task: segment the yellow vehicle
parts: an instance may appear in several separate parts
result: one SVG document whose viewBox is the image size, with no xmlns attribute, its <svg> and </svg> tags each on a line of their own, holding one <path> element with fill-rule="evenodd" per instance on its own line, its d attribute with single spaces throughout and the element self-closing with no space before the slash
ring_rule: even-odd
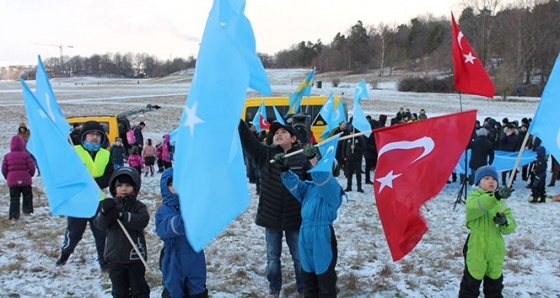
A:
<svg viewBox="0 0 560 298">
<path fill-rule="evenodd" d="M 318 137 L 323 133 L 328 123 L 323 119 L 319 113 L 323 105 L 327 101 L 327 96 L 307 96 L 302 99 L 299 113 L 295 115 L 289 113 L 284 122 L 290 123 L 290 118 L 293 126 L 296 122 L 308 127 L 312 132 L 317 142 L 321 142 L 323 139 Z M 285 115 L 288 110 L 289 102 L 289 97 L 260 97 L 246 99 L 241 118 L 246 121 L 252 121 L 263 100 L 266 110 L 267 120 L 271 123 L 276 120 L 275 114 L 272 105 L 274 105 L 282 117 Z M 306 134 L 305 136 L 299 135 L 299 139 L 304 143 L 310 142 L 309 141 Z M 340 96 L 334 96 L 334 107 L 336 107 L 341 99 Z M 344 112 L 347 117 L 347 112 L 344 104 Z"/>
<path fill-rule="evenodd" d="M 97 121 L 103 126 L 108 138 L 108 144 L 102 144 L 103 147 L 108 148 L 115 141 L 117 137 L 120 137 L 123 141 L 124 146 L 130 150 L 130 146 L 127 141 L 126 134 L 132 128 L 129 121 L 128 116 L 134 115 L 156 110 L 162 107 L 155 105 L 151 105 L 149 104 L 143 109 L 127 111 L 114 115 L 102 115 L 76 116 L 68 117 L 66 118 L 71 127 L 72 127 L 74 123 L 78 123 L 81 125 L 88 121 Z"/>
</svg>

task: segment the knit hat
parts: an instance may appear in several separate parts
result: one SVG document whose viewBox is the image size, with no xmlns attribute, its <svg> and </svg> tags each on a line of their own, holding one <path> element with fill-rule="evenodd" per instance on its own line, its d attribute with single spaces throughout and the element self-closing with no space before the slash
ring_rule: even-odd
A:
<svg viewBox="0 0 560 298">
<path fill-rule="evenodd" d="M 116 196 L 116 187 L 121 184 L 126 183 L 133 186 L 136 195 L 138 194 L 141 186 L 141 182 L 139 174 L 137 170 L 131 167 L 125 166 L 126 167 L 121 167 L 114 171 L 109 180 L 109 188 L 111 195 Z"/>
<path fill-rule="evenodd" d="M 483 166 L 479 168 L 476 170 L 474 180 L 475 185 L 478 185 L 481 179 L 486 176 L 491 176 L 495 178 L 498 183 L 498 187 L 499 185 L 499 181 L 498 174 L 494 167 L 492 166 Z"/>
<path fill-rule="evenodd" d="M 477 136 L 487 136 L 488 134 L 487 130 L 484 128 L 480 128 L 478 132 Z"/>
</svg>

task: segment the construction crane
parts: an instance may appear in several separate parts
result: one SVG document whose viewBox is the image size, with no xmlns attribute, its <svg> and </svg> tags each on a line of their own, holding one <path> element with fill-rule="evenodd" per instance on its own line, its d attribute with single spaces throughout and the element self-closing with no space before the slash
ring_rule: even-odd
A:
<svg viewBox="0 0 560 298">
<path fill-rule="evenodd" d="M 61 72 L 65 72 L 64 68 L 63 53 L 63 49 L 66 48 L 73 48 L 75 47 L 70 45 L 56 44 L 50 44 L 34 43 L 34 44 L 43 46 L 47 46 L 58 47 L 60 52 L 60 68 Z"/>
</svg>

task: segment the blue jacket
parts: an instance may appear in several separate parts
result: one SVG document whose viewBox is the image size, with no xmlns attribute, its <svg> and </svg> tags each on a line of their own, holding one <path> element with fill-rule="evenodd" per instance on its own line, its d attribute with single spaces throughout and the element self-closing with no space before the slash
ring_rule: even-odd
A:
<svg viewBox="0 0 560 298">
<path fill-rule="evenodd" d="M 333 222 L 337 217 L 337 210 L 341 205 L 343 192 L 341 187 L 332 175 L 332 174 L 324 172 L 315 172 L 311 173 L 313 181 L 301 181 L 295 173 L 289 171 L 282 175 L 282 182 L 295 198 L 302 203 L 301 213 L 302 219 L 302 223 L 300 228 L 298 245 L 302 267 L 305 272 L 314 272 L 318 275 L 324 273 L 328 268 L 333 257 L 331 247 L 331 227 Z"/>
<path fill-rule="evenodd" d="M 161 268 L 164 286 L 170 293 L 172 297 L 184 297 L 188 290 L 188 295 L 192 296 L 206 291 L 206 264 L 204 251 L 195 252 L 187 240 L 185 232 L 185 228 L 179 207 L 179 199 L 178 195 L 171 192 L 167 186 L 168 182 L 173 176 L 173 168 L 168 168 L 162 174 L 160 184 L 163 205 L 156 212 L 155 216 L 156 234 L 164 241 L 163 255 L 161 261 Z"/>
</svg>

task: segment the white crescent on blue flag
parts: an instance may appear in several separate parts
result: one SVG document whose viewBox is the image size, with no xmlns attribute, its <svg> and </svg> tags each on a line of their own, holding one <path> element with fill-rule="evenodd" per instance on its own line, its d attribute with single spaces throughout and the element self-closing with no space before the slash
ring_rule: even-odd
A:
<svg viewBox="0 0 560 298">
<path fill-rule="evenodd" d="M 331 134 L 329 133 L 339 125 L 335 122 L 334 122 L 331 115 L 334 113 L 335 109 L 334 105 L 334 101 L 333 92 L 331 92 L 322 107 L 319 113 L 323 119 L 327 124 L 326 128 L 325 129 L 321 135 L 320 138 L 327 138 Z"/>
<path fill-rule="evenodd" d="M 336 108 L 335 113 L 331 115 L 331 122 L 332 122 L 337 126 L 342 121 L 346 122 L 347 121 L 343 103 L 343 99 L 341 96 L 340 98 Z"/>
<path fill-rule="evenodd" d="M 44 111 L 46 111 L 59 131 L 66 135 L 70 132 L 70 127 L 59 106 L 51 86 L 40 56 L 38 56 L 38 65 L 36 75 L 36 89 L 35 96 Z"/>
<path fill-rule="evenodd" d="M 283 125 L 285 125 L 285 121 L 284 120 L 278 111 L 274 104 L 272 105 L 276 120 L 277 121 L 281 123 Z"/>
<path fill-rule="evenodd" d="M 366 85 L 365 82 L 365 80 L 361 80 L 357 85 L 355 89 L 354 96 L 354 102 L 355 106 L 357 103 L 358 105 L 362 98 L 370 99 L 369 98 Z"/>
<path fill-rule="evenodd" d="M 29 126 L 31 133 L 27 145 L 28 150 L 34 155 L 41 170 L 41 176 L 52 214 L 69 216 L 81 218 L 89 218 L 95 215 L 99 205 L 100 193 L 96 183 L 73 147 L 69 144 L 66 133 L 61 132 L 48 110 L 44 109 L 23 80 L 21 79 L 25 107 Z M 49 103 L 56 102 L 54 96 Z"/>
<path fill-rule="evenodd" d="M 214 238 L 247 207 L 250 201 L 243 156 L 238 129 L 248 87 L 267 95 L 272 92 L 263 66 L 256 53 L 256 44 L 251 24 L 244 14 L 245 0 L 214 0 L 212 9 L 209 14 L 198 54 L 196 69 L 178 130 L 174 168 L 174 187 L 178 190 L 181 212 L 185 225 L 187 238 L 194 250 L 199 251 Z"/>
<path fill-rule="evenodd" d="M 308 172 L 332 172 L 332 168 L 335 157 L 337 147 L 339 139 L 340 139 L 341 133 L 340 133 L 324 141 L 317 145 L 318 148 L 321 154 L 321 158 L 318 162 L 316 166 L 309 170 Z"/>
<path fill-rule="evenodd" d="M 556 158 L 556 160 L 560 160 L 560 84 L 560 54 L 556 61 L 542 94 L 540 102 L 529 128 L 528 133 L 540 138 L 542 142 L 542 146 Z"/>
</svg>

